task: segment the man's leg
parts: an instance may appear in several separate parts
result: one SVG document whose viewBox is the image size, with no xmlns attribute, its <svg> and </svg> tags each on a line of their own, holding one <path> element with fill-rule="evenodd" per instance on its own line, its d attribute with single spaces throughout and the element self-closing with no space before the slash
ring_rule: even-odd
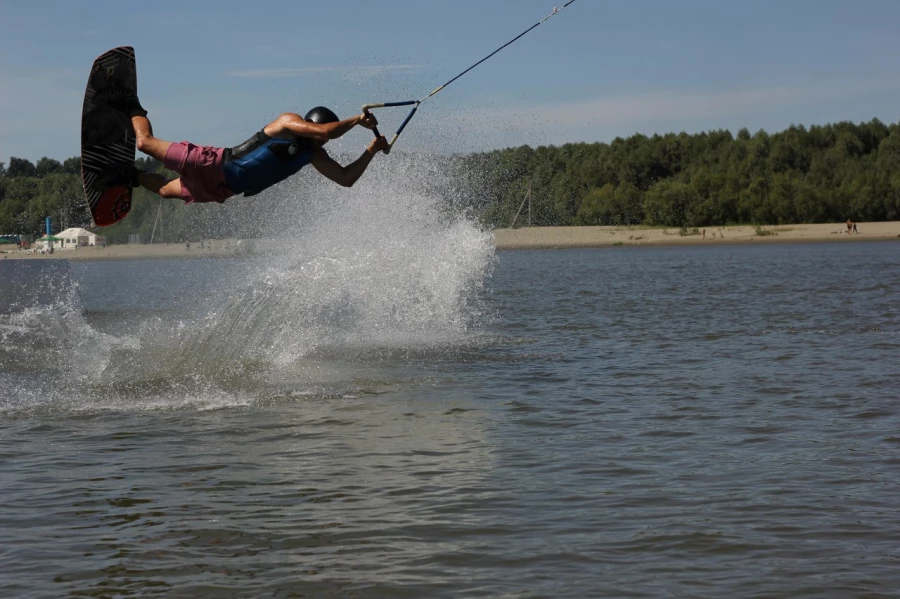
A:
<svg viewBox="0 0 900 599">
<path fill-rule="evenodd" d="M 137 179 L 141 186 L 154 193 L 166 198 L 171 198 L 182 199 L 182 188 L 180 178 L 168 180 L 163 176 L 159 174 L 146 172 L 138 172 Z"/>
<path fill-rule="evenodd" d="M 131 120 L 135 132 L 137 149 L 161 162 L 165 163 L 165 157 L 171 143 L 154 137 L 152 131 L 152 126 L 145 114 L 133 113 Z M 181 199 L 181 183 L 180 179 L 167 180 L 164 176 L 154 173 L 138 172 L 137 179 L 141 186 L 165 198 L 176 198 Z"/>
<path fill-rule="evenodd" d="M 152 127 L 150 121 L 145 115 L 138 114 L 134 114 L 131 118 L 133 127 L 135 132 L 137 149 L 161 162 L 165 162 L 166 153 L 171 143 L 154 137 L 152 131 Z"/>
</svg>

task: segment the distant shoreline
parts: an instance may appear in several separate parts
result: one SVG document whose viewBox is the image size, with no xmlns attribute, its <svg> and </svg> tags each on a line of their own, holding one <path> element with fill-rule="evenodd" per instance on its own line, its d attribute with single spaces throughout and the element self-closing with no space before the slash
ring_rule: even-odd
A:
<svg viewBox="0 0 900 599">
<path fill-rule="evenodd" d="M 758 229 L 751 226 L 701 227 L 684 231 L 676 228 L 617 227 L 526 227 L 515 229 L 497 229 L 493 231 L 495 247 L 499 250 L 535 249 L 597 248 L 623 246 L 683 246 L 817 242 L 900 241 L 900 221 L 873 223 L 857 223 L 858 234 L 847 234 L 846 223 L 826 224 L 769 226 Z M 183 244 L 116 244 L 105 247 L 84 247 L 73 250 L 57 250 L 52 254 L 34 254 L 14 249 L 0 249 L 0 259 L 65 259 L 73 261 L 212 258 L 236 257 L 265 251 L 278 245 L 273 240 L 243 240 L 229 239 L 204 241 L 202 248 L 199 243 Z"/>
<path fill-rule="evenodd" d="M 228 239 L 204 241 L 202 247 L 199 242 L 170 244 L 112 244 L 105 247 L 96 246 L 65 250 L 57 249 L 51 254 L 32 253 L 15 249 L 7 250 L 0 249 L 0 260 L 7 259 L 39 260 L 56 259 L 75 261 L 166 259 L 224 258 L 242 256 L 253 253 L 258 246 L 255 240 L 247 240 Z"/>
<path fill-rule="evenodd" d="M 900 240 L 900 221 L 871 223 L 856 223 L 858 234 L 848 234 L 846 223 L 767 226 L 758 228 L 751 226 L 701 227 L 682 230 L 675 228 L 619 227 L 588 226 L 584 227 L 527 227 L 515 229 L 495 229 L 494 234 L 495 246 L 501 250 L 522 249 L 544 249 L 589 248 L 623 246 L 668 246 L 828 242 L 875 241 Z"/>
</svg>

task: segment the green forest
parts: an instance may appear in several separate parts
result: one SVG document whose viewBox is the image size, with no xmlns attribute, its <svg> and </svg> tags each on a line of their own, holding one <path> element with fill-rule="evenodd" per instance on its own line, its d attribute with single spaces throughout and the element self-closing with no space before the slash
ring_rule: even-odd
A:
<svg viewBox="0 0 900 599">
<path fill-rule="evenodd" d="M 467 171 L 480 174 L 484 184 L 474 188 L 482 221 L 492 226 L 509 226 L 530 186 L 532 190 L 532 225 L 640 225 L 666 227 L 720 226 L 741 224 L 768 225 L 831 222 L 900 220 L 900 124 L 885 125 L 877 119 L 860 125 L 847 122 L 813 127 L 793 126 L 777 134 L 741 129 L 736 136 L 727 130 L 619 138 L 610 143 L 568 144 L 559 147 L 515 148 L 461 157 Z"/>
<path fill-rule="evenodd" d="M 859 124 L 847 122 L 810 127 L 794 126 L 777 133 L 718 130 L 694 134 L 636 135 L 606 143 L 576 143 L 559 146 L 523 147 L 454 156 L 443 162 L 459 182 L 455 204 L 463 200 L 488 227 L 509 227 L 530 189 L 532 226 L 586 225 L 638 225 L 668 227 L 693 227 L 741 224 L 768 225 L 827 222 L 900 220 L 900 123 L 886 125 L 877 119 Z M 53 216 L 56 230 L 92 224 L 81 191 L 78 157 L 61 162 L 44 157 L 36 163 L 11 157 L 8 166 L 0 162 L 0 233 L 41 234 L 44 216 Z M 111 242 L 126 242 L 130 233 L 169 242 L 235 235 L 232 219 L 216 219 L 230 209 L 219 205 L 186 207 L 175 201 L 162 202 L 147 192 L 137 191 L 130 217 L 102 231 Z M 137 161 L 142 169 L 161 171 L 161 165 L 147 158 Z M 167 226 L 157 234 L 153 226 L 162 219 Z"/>
</svg>

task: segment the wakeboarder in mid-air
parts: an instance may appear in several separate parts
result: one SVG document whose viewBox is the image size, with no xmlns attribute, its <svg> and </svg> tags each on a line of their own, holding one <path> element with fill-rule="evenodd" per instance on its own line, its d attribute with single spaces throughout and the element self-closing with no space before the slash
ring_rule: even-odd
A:
<svg viewBox="0 0 900 599">
<path fill-rule="evenodd" d="M 565 4 L 457 75 L 421 99 L 363 105 L 363 114 L 342 121 L 330 110 L 321 106 L 312 109 L 303 117 L 294 113 L 283 113 L 243 143 L 231 148 L 200 146 L 187 142 L 172 143 L 154 137 L 150 122 L 138 99 L 134 47 L 126 46 L 112 49 L 94 60 L 86 88 L 82 114 L 82 181 L 92 218 L 98 226 L 110 225 L 123 219 L 131 209 L 133 188 L 141 186 L 163 197 L 180 199 L 186 202 L 223 202 L 234 194 L 254 195 L 284 180 L 309 164 L 328 179 L 347 187 L 354 185 L 378 152 L 388 153 L 421 104 L 576 1 L 568 0 Z M 373 131 L 376 136 L 360 157 L 345 167 L 333 160 L 323 148 L 328 141 L 342 136 L 358 124 Z M 380 135 L 371 108 L 412 107 L 390 142 Z M 139 171 L 133 163 L 136 149 L 158 160 L 181 176 L 169 180 L 158 174 Z"/>
<path fill-rule="evenodd" d="M 345 187 L 352 187 L 365 171 L 375 155 L 389 147 L 384 136 L 377 136 L 355 161 L 344 167 L 332 158 L 322 147 L 330 140 L 339 138 L 358 125 L 371 130 L 378 125 L 373 114 L 365 113 L 343 120 L 330 110 L 322 106 L 315 107 L 303 117 L 294 113 L 283 113 L 244 142 L 231 148 L 199 146 L 189 142 L 170 142 L 154 137 L 151 124 L 137 96 L 116 100 L 115 107 L 129 117 L 134 130 L 137 149 L 163 163 L 166 168 L 178 173 L 178 178 L 168 179 L 160 174 L 141 171 L 132 165 L 114 176 L 133 187 L 141 186 L 163 197 L 180 199 L 187 203 L 223 202 L 231 196 L 242 193 L 246 196 L 255 195 L 298 172 L 309 163 L 325 177 Z"/>
</svg>

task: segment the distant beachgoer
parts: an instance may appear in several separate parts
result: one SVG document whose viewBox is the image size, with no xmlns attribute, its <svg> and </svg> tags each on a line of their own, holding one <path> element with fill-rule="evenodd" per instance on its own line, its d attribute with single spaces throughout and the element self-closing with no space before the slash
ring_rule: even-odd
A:
<svg viewBox="0 0 900 599">
<path fill-rule="evenodd" d="M 852 229 L 854 234 L 858 234 L 857 225 L 854 221 Z"/>
<path fill-rule="evenodd" d="M 705 241 L 706 236 L 706 232 L 705 227 L 702 231 L 702 237 Z"/>
<path fill-rule="evenodd" d="M 849 218 L 846 224 L 847 224 L 847 234 L 851 234 L 852 233 L 853 225 L 853 221 L 850 219 Z"/>
</svg>

